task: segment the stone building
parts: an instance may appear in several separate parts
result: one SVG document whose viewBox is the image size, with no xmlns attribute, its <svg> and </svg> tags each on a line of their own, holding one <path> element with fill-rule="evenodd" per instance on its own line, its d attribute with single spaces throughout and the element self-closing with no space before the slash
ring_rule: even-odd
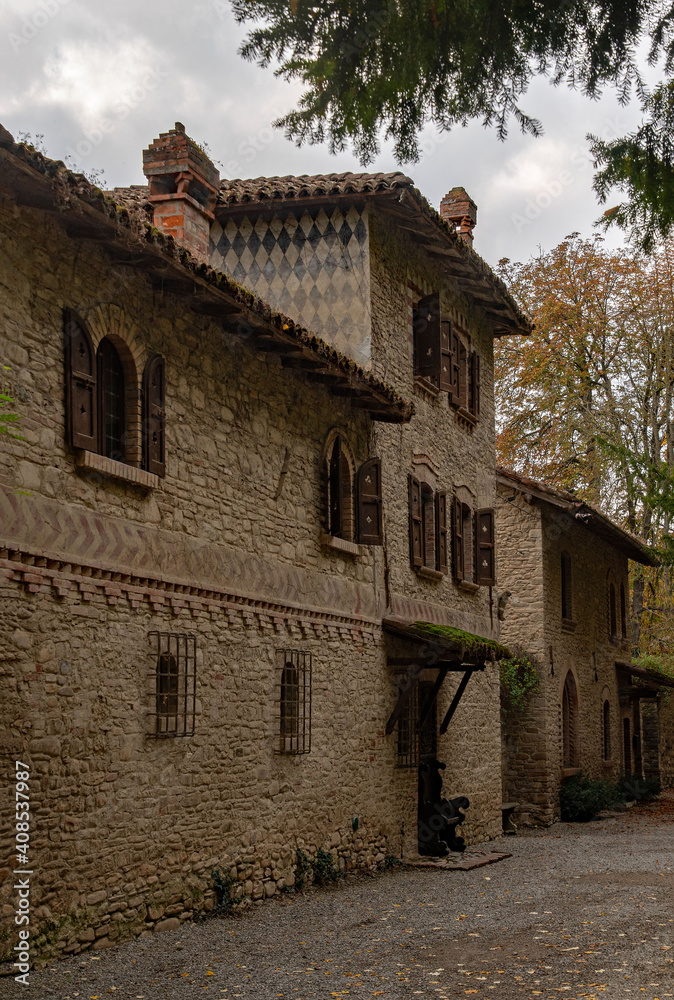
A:
<svg viewBox="0 0 674 1000">
<path fill-rule="evenodd" d="M 517 815 L 523 824 L 549 824 L 559 817 L 559 791 L 563 779 L 581 771 L 592 777 L 615 781 L 621 774 L 647 776 L 658 772 L 658 682 L 632 663 L 630 642 L 628 572 L 629 560 L 656 566 L 654 556 L 640 541 L 616 525 L 594 507 L 579 501 L 575 496 L 499 468 L 497 478 L 496 524 L 498 541 L 501 637 L 511 650 L 525 650 L 537 668 L 541 688 L 532 696 L 524 714 L 503 726 L 503 798 L 518 803 Z"/>
<path fill-rule="evenodd" d="M 422 849 L 419 766 L 438 757 L 446 763 L 444 794 L 470 798 L 462 835 L 470 842 L 496 835 L 501 823 L 497 594 L 495 590 L 492 337 L 527 332 L 527 322 L 503 286 L 468 245 L 472 202 L 455 191 L 443 220 L 401 174 L 288 180 L 261 209 L 260 184 L 226 183 L 179 125 L 144 151 L 149 186 L 104 193 L 0 130 L 0 331 L 8 392 L 19 415 L 22 439 L 0 437 L 0 592 L 2 599 L 0 746 L 4 768 L 21 761 L 30 772 L 31 940 L 35 955 L 69 954 L 178 924 L 213 902 L 213 870 L 233 880 L 235 897 L 261 900 L 293 884 L 296 850 L 330 849 L 341 867 L 369 866 Z M 4 798 L 0 818 L 0 940 L 6 958 L 14 945 L 16 831 Z M 256 276 L 253 232 L 268 255 Z M 241 259 L 245 274 L 231 267 L 226 235 Z"/>
</svg>

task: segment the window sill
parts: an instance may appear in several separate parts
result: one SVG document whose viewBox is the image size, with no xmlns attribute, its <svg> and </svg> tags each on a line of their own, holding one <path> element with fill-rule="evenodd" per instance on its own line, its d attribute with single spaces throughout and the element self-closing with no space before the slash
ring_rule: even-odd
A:
<svg viewBox="0 0 674 1000">
<path fill-rule="evenodd" d="M 563 618 L 561 622 L 561 626 L 562 632 L 569 633 L 574 633 L 577 627 L 577 622 L 570 619 Z"/>
<path fill-rule="evenodd" d="M 440 388 L 428 379 L 418 375 L 414 375 L 414 390 L 421 394 L 425 395 L 434 400 L 440 395 Z"/>
<path fill-rule="evenodd" d="M 321 545 L 325 548 L 331 549 L 341 553 L 356 557 L 362 555 L 362 550 L 360 545 L 345 539 L 327 534 L 322 534 L 320 538 Z"/>
<path fill-rule="evenodd" d="M 157 488 L 161 484 L 158 476 L 133 466 L 84 450 L 78 450 L 76 457 L 76 464 L 78 468 L 95 471 L 108 477 L 125 481 L 149 489 Z"/>
<path fill-rule="evenodd" d="M 463 581 L 457 581 L 457 585 L 460 590 L 473 594 L 478 592 L 480 590 L 480 586 L 478 584 L 471 581 L 461 580 Z"/>
<path fill-rule="evenodd" d="M 561 775 L 562 779 L 564 779 L 579 775 L 582 770 L 580 767 L 568 767 L 562 768 Z"/>
<path fill-rule="evenodd" d="M 440 571 L 424 566 L 422 566 L 415 569 L 416 574 L 422 578 L 438 582 L 442 581 L 446 575 Z"/>
<path fill-rule="evenodd" d="M 478 422 L 477 417 L 473 415 L 470 411 L 463 407 L 460 406 L 456 408 L 456 417 L 459 424 L 472 431 Z"/>
</svg>

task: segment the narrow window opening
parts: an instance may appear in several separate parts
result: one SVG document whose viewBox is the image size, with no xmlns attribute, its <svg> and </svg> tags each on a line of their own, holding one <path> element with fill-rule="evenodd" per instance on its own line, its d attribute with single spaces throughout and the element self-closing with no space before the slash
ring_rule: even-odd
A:
<svg viewBox="0 0 674 1000">
<path fill-rule="evenodd" d="M 103 338 L 98 349 L 99 384 L 100 446 L 100 453 L 106 457 L 123 462 L 125 461 L 125 422 L 126 390 L 124 372 L 118 352 L 108 338 Z"/>
<path fill-rule="evenodd" d="M 562 696 L 563 764 L 564 768 L 573 768 L 577 766 L 578 758 L 578 740 L 577 736 L 578 718 L 578 700 L 576 683 L 573 674 L 570 670 L 566 677 Z"/>
<path fill-rule="evenodd" d="M 572 596 L 572 587 L 571 558 L 569 553 L 565 551 L 561 553 L 561 618 L 567 621 L 571 621 L 573 617 Z"/>
<path fill-rule="evenodd" d="M 196 691 L 196 639 L 192 635 L 152 632 L 150 636 L 155 667 L 150 676 L 153 690 L 151 696 L 153 708 L 150 714 L 154 720 L 151 735 L 166 737 L 179 737 L 193 735 L 195 727 Z"/>
<path fill-rule="evenodd" d="M 625 587 L 624 583 L 621 583 L 620 588 L 620 607 L 621 629 L 621 635 L 622 639 L 627 639 L 627 620 L 626 597 Z"/>
<path fill-rule="evenodd" d="M 603 707 L 603 758 L 606 762 L 611 759 L 611 742 L 610 719 L 610 704 L 608 700 L 604 700 Z"/>
<path fill-rule="evenodd" d="M 312 667 L 311 655 L 297 650 L 284 650 L 279 689 L 279 744 L 276 752 L 296 755 L 309 753 L 311 748 L 311 701 Z"/>
<path fill-rule="evenodd" d="M 610 626 L 610 634 L 612 639 L 616 639 L 618 634 L 617 631 L 617 620 L 616 597 L 616 590 L 614 582 L 610 582 L 609 587 L 609 604 Z"/>
</svg>

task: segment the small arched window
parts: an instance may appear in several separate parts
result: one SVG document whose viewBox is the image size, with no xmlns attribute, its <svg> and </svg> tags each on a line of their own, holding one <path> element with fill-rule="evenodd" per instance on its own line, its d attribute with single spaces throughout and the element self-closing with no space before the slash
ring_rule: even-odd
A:
<svg viewBox="0 0 674 1000">
<path fill-rule="evenodd" d="M 178 726 L 178 703 L 179 671 L 178 660 L 176 656 L 168 652 L 162 652 L 158 658 L 156 672 L 156 707 L 157 733 L 164 735 L 176 734 Z"/>
<path fill-rule="evenodd" d="M 626 640 L 627 637 L 627 617 L 626 594 L 624 582 L 620 584 L 620 609 L 621 631 L 621 637 Z"/>
<path fill-rule="evenodd" d="M 571 621 L 573 617 L 572 581 L 571 562 L 571 555 L 566 551 L 561 552 L 561 618 L 567 621 Z"/>
<path fill-rule="evenodd" d="M 616 592 L 615 583 L 611 580 L 609 583 L 609 617 L 610 635 L 612 639 L 618 638 L 617 621 Z"/>
<path fill-rule="evenodd" d="M 610 710 L 610 704 L 607 698 L 603 703 L 603 711 L 602 718 L 603 724 L 602 728 L 603 736 L 603 758 L 606 762 L 611 759 L 611 743 Z"/>
<path fill-rule="evenodd" d="M 107 457 L 124 463 L 126 456 L 125 440 L 126 424 L 126 385 L 123 366 L 117 350 L 108 337 L 101 341 L 97 352 L 99 404 L 99 453 Z"/>
<path fill-rule="evenodd" d="M 334 440 L 327 455 L 328 475 L 327 489 L 328 495 L 328 534 L 349 541 L 353 541 L 354 516 L 353 505 L 353 492 L 352 471 L 345 445 L 339 434 Z"/>
<path fill-rule="evenodd" d="M 570 669 L 566 676 L 562 696 L 562 731 L 563 753 L 563 767 L 568 768 L 578 767 L 579 754 L 578 737 L 578 698 L 576 682 L 573 674 Z"/>
</svg>

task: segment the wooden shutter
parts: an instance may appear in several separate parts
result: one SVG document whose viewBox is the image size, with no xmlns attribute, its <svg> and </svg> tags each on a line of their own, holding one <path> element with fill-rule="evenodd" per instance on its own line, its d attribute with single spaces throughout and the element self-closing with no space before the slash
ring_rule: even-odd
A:
<svg viewBox="0 0 674 1000">
<path fill-rule="evenodd" d="M 422 516 L 422 508 L 421 485 L 418 479 L 412 475 L 408 476 L 409 510 L 410 558 L 413 567 L 421 567 L 424 562 L 424 546 Z"/>
<path fill-rule="evenodd" d="M 357 484 L 358 510 L 358 542 L 362 544 L 375 545 L 383 545 L 382 502 L 381 469 L 381 462 L 379 458 L 372 458 L 364 463 L 359 470 Z"/>
<path fill-rule="evenodd" d="M 165 476 L 165 370 L 164 359 L 157 354 L 146 363 L 143 380 L 143 467 L 149 472 L 159 476 Z"/>
<path fill-rule="evenodd" d="M 476 531 L 477 537 L 476 546 L 477 562 L 475 582 L 484 586 L 492 586 L 496 583 L 495 572 L 494 516 L 494 509 L 482 509 L 477 511 L 476 520 Z"/>
<path fill-rule="evenodd" d="M 452 334 L 451 323 L 449 319 L 444 319 L 440 321 L 441 341 L 441 352 L 439 378 L 439 388 L 443 391 L 452 391 Z"/>
<path fill-rule="evenodd" d="M 477 418 L 480 414 L 480 355 L 474 350 L 470 356 L 470 391 L 469 408 L 471 413 Z"/>
<path fill-rule="evenodd" d="M 440 313 L 440 298 L 439 293 L 434 293 L 420 300 L 415 309 L 414 315 L 415 373 L 439 384 L 440 380 L 442 353 L 442 339 Z"/>
<path fill-rule="evenodd" d="M 460 361 L 460 352 L 461 344 L 457 333 L 452 332 L 451 339 L 451 372 L 450 401 L 456 406 L 460 405 L 460 371 L 459 367 Z"/>
<path fill-rule="evenodd" d="M 447 573 L 448 569 L 447 534 L 447 522 L 446 509 L 447 503 L 445 491 L 438 491 L 435 495 L 435 530 L 436 552 L 436 569 L 443 573 Z"/>
<path fill-rule="evenodd" d="M 97 371 L 96 358 L 91 338 L 83 321 L 72 311 L 67 309 L 64 314 L 64 340 L 67 438 L 72 447 L 97 452 Z"/>
<path fill-rule="evenodd" d="M 459 351 L 458 355 L 459 361 L 458 367 L 459 375 L 459 406 L 468 409 L 468 353 L 463 343 L 459 342 Z"/>
<path fill-rule="evenodd" d="M 462 505 L 456 496 L 453 501 L 453 565 L 454 577 L 460 581 L 464 579 L 464 559 L 463 536 Z"/>
</svg>

